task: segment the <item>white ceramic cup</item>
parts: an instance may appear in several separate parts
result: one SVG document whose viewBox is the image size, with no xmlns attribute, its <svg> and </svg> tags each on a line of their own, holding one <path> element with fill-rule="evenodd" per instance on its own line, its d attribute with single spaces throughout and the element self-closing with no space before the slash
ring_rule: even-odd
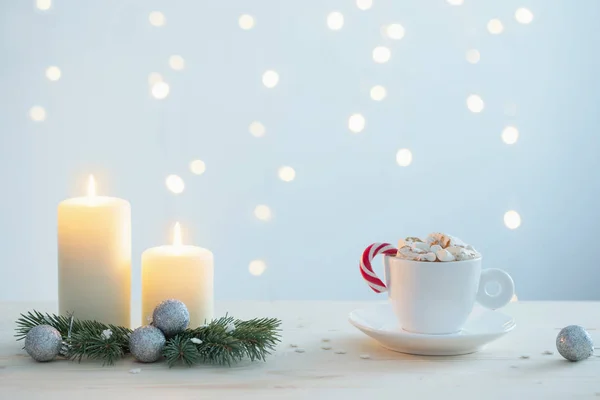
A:
<svg viewBox="0 0 600 400">
<path fill-rule="evenodd" d="M 389 300 L 401 326 L 406 331 L 423 334 L 449 334 L 459 332 L 464 325 L 476 302 L 486 308 L 493 309 L 501 308 L 510 302 L 514 294 L 514 284 L 510 275 L 499 269 L 481 269 L 482 258 L 450 262 L 427 262 L 407 260 L 392 256 L 384 256 L 385 277 Z M 491 294 L 486 291 L 487 284 L 496 282 L 499 289 L 496 293 Z"/>
</svg>

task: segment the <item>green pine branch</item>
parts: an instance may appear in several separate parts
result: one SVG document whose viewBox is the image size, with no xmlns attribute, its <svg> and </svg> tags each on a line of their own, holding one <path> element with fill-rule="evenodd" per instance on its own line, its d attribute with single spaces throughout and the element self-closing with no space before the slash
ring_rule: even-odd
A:
<svg viewBox="0 0 600 400">
<path fill-rule="evenodd" d="M 248 357 L 251 361 L 260 360 L 265 361 L 280 341 L 280 320 L 273 318 L 260 318 L 244 321 L 228 316 L 214 320 L 209 324 L 193 329 L 188 329 L 172 338 L 167 339 L 163 354 L 170 368 L 179 363 L 190 366 L 202 363 L 229 365 Z M 73 320 L 71 334 L 69 338 L 70 317 L 44 314 L 34 310 L 22 315 L 16 322 L 16 339 L 23 340 L 31 328 L 40 325 L 50 325 L 58 330 L 66 343 L 64 356 L 72 360 L 80 361 L 85 358 L 102 361 L 106 365 L 111 365 L 129 353 L 129 336 L 132 330 L 126 328 L 89 320 Z M 109 329 L 112 333 L 108 338 L 102 333 Z"/>
</svg>

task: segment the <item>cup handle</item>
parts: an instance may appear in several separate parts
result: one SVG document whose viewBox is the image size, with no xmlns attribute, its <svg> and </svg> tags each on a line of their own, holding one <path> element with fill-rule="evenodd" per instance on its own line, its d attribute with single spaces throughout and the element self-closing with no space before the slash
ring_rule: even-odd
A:
<svg viewBox="0 0 600 400">
<path fill-rule="evenodd" d="M 397 249 L 389 243 L 373 243 L 364 250 L 359 265 L 361 274 L 371 289 L 377 293 L 385 292 L 388 290 L 385 284 L 378 277 L 374 272 L 371 265 L 373 258 L 379 254 L 392 255 L 396 255 Z"/>
<path fill-rule="evenodd" d="M 484 307 L 490 309 L 496 309 L 506 306 L 511 300 L 515 292 L 514 282 L 509 274 L 500 269 L 492 269 L 482 269 L 478 292 L 476 298 L 477 302 Z M 491 282 L 495 282 L 499 285 L 500 289 L 497 294 L 491 295 L 486 292 L 486 285 Z"/>
</svg>

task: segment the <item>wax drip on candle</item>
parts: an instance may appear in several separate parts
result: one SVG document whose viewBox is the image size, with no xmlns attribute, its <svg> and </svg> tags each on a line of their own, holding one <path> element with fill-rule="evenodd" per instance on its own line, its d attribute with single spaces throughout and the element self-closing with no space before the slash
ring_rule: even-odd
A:
<svg viewBox="0 0 600 400">
<path fill-rule="evenodd" d="M 173 246 L 182 246 L 182 242 L 181 227 L 179 222 L 176 222 L 174 226 L 173 241 Z"/>
<path fill-rule="evenodd" d="M 95 180 L 93 175 L 90 175 L 89 178 L 88 182 L 88 186 L 87 193 L 88 197 L 92 198 L 96 196 L 96 189 Z"/>
</svg>

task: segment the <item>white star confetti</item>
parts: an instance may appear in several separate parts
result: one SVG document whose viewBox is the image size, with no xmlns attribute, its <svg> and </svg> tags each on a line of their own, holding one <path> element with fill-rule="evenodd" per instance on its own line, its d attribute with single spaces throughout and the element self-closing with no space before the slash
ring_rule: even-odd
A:
<svg viewBox="0 0 600 400">
<path fill-rule="evenodd" d="M 110 339 L 113 333 L 110 329 L 105 329 L 107 330 L 103 330 L 101 334 L 102 339 L 106 340 Z"/>
<path fill-rule="evenodd" d="M 201 344 L 203 343 L 202 340 L 201 340 L 197 338 L 192 338 L 189 340 L 193 343 L 197 344 Z"/>
</svg>

